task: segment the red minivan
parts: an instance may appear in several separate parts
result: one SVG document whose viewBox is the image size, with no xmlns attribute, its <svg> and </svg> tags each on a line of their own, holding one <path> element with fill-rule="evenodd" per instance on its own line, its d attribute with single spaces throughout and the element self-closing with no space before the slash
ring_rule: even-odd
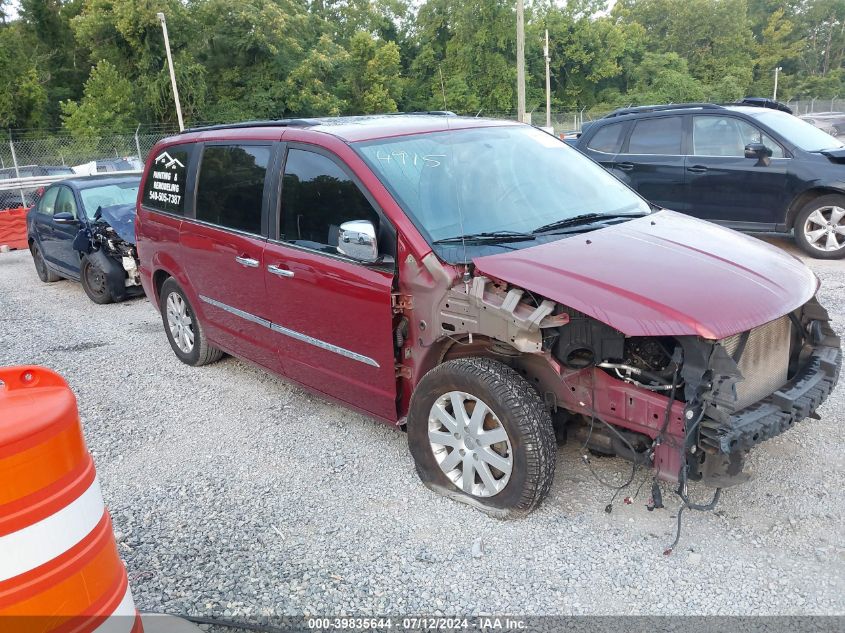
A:
<svg viewBox="0 0 845 633">
<path fill-rule="evenodd" d="M 150 152 L 139 197 L 136 230 L 143 288 L 159 310 L 175 355 L 194 367 L 233 354 L 392 425 L 404 425 L 419 475 L 428 486 L 500 517 L 519 516 L 538 506 L 554 479 L 556 437 L 578 441 L 584 450 L 623 457 L 684 489 L 689 478 L 720 488 L 743 481 L 743 459 L 750 448 L 812 416 L 837 382 L 842 360 L 839 340 L 815 297 L 819 281 L 798 259 L 753 238 L 651 205 L 589 159 L 552 136 L 527 125 L 434 113 L 322 119 L 295 119 L 197 128 L 162 141 Z"/>
</svg>

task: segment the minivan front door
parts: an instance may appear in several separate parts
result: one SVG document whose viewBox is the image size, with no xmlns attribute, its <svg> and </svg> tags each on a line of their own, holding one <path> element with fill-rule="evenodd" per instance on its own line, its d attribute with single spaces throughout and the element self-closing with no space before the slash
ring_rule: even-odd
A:
<svg viewBox="0 0 845 633">
<path fill-rule="evenodd" d="M 738 118 L 722 115 L 697 115 L 693 117 L 692 136 L 692 153 L 686 159 L 688 197 L 691 203 L 688 212 L 693 216 L 729 225 L 737 228 L 769 230 L 782 221 L 785 214 L 786 173 L 790 162 L 780 145 L 750 123 Z M 767 161 L 744 157 L 744 147 L 751 143 L 762 143 L 772 150 L 772 157 Z"/>
<path fill-rule="evenodd" d="M 323 152 L 291 147 L 285 162 L 278 227 L 279 239 L 268 241 L 265 251 L 264 272 L 269 313 L 280 359 L 288 376 L 318 391 L 384 419 L 394 421 L 396 417 L 396 396 L 391 297 L 394 274 L 392 265 L 367 265 L 353 261 L 339 254 L 337 248 L 337 233 L 341 223 L 354 220 L 368 220 L 378 227 L 383 221 L 351 174 L 338 160 Z"/>
</svg>

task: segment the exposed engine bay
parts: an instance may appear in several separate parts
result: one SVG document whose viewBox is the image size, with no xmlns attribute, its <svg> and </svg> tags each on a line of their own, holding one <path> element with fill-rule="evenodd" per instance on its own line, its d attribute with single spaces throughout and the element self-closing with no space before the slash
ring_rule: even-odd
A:
<svg viewBox="0 0 845 633">
<path fill-rule="evenodd" d="M 115 205 L 98 208 L 90 225 L 80 230 L 73 243 L 73 249 L 85 256 L 104 273 L 112 297 L 118 300 L 130 294 L 142 292 L 137 251 L 134 241 L 134 226 L 135 212 L 134 205 Z"/>
<path fill-rule="evenodd" d="M 747 480 L 743 470 L 745 456 L 752 447 L 783 432 L 814 412 L 836 384 L 842 361 L 840 341 L 831 328 L 827 313 L 814 298 L 793 312 L 744 332 L 715 341 L 699 336 L 629 336 L 600 321 L 555 302 L 483 276 L 475 276 L 447 290 L 436 315 L 443 345 L 439 360 L 487 353 L 517 369 L 536 383 L 562 432 L 597 453 L 619 456 L 655 470 L 656 479 L 684 484 L 687 479 L 700 480 L 719 489 Z"/>
<path fill-rule="evenodd" d="M 102 251 L 111 258 L 119 262 L 122 268 L 126 273 L 125 286 L 140 286 L 140 275 L 138 267 L 138 260 L 135 245 L 127 242 L 120 237 L 112 226 L 104 222 L 97 222 L 91 230 L 91 244 L 93 249 Z"/>
</svg>

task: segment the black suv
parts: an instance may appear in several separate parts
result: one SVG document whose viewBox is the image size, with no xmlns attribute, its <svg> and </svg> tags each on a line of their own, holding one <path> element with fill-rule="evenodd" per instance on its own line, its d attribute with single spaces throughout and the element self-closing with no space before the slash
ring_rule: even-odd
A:
<svg viewBox="0 0 845 633">
<path fill-rule="evenodd" d="M 797 117 L 776 109 L 740 105 L 678 104 L 619 109 L 587 126 L 573 145 L 657 205 L 744 231 L 792 231 L 799 246 L 814 258 L 834 259 L 845 257 L 845 144 Z"/>
</svg>

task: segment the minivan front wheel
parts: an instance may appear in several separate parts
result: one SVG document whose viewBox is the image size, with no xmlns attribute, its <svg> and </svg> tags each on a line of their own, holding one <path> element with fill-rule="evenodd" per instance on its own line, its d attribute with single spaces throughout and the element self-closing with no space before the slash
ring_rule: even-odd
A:
<svg viewBox="0 0 845 633">
<path fill-rule="evenodd" d="M 417 387 L 412 398 L 408 419 L 408 441 L 418 474 L 427 486 L 452 498 L 463 501 L 499 518 L 513 518 L 527 514 L 539 505 L 548 493 L 554 476 L 556 443 L 550 417 L 539 395 L 527 381 L 515 371 L 502 363 L 487 358 L 465 358 L 446 362 L 426 374 Z"/>
<path fill-rule="evenodd" d="M 819 197 L 811 201 L 799 212 L 794 224 L 795 239 L 800 248 L 814 258 L 827 259 L 836 259 L 845 257 L 845 196 L 834 194 Z"/>
<path fill-rule="evenodd" d="M 223 354 L 221 350 L 208 344 L 204 331 L 191 305 L 184 292 L 175 280 L 171 276 L 162 285 L 160 296 L 160 310 L 167 337 L 174 352 L 181 361 L 192 366 L 200 366 L 215 362 L 221 358 Z"/>
</svg>

